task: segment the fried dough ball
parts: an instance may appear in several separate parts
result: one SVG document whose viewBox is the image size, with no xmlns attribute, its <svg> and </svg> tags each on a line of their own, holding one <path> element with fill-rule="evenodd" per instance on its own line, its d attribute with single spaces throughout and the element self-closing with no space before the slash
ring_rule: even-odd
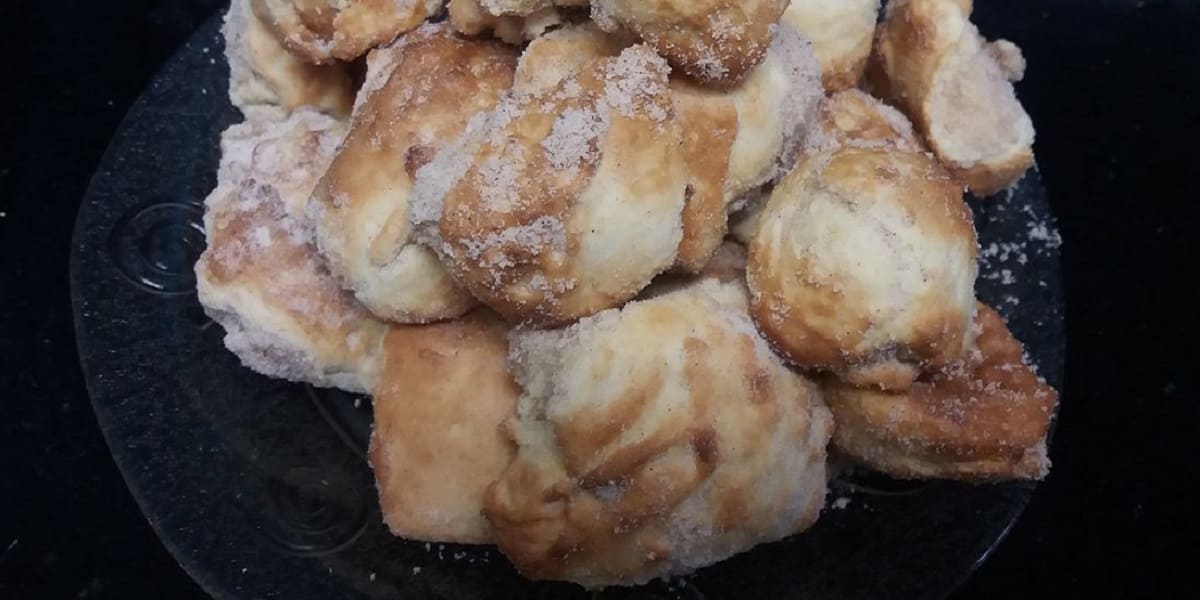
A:
<svg viewBox="0 0 1200 600">
<path fill-rule="evenodd" d="M 683 213 L 683 237 L 678 250 L 676 269 L 693 274 L 702 270 L 727 233 L 729 207 L 743 200 L 749 191 L 779 177 L 794 163 L 823 92 L 818 81 L 819 70 L 809 45 L 791 27 L 780 26 L 765 58 L 743 82 L 723 88 L 699 85 L 684 76 L 672 76 L 670 83 L 673 104 L 683 136 L 683 151 L 689 178 L 686 204 Z M 514 89 L 530 92 L 545 91 L 595 58 L 614 56 L 631 44 L 629 39 L 599 31 L 592 23 L 555 30 L 529 44 L 522 61 L 538 65 L 537 69 L 519 69 Z"/>
<path fill-rule="evenodd" d="M 680 137 L 668 87 L 668 65 L 646 46 L 633 46 L 616 57 L 593 60 L 578 73 L 539 93 L 509 95 L 492 113 L 473 120 L 468 132 L 419 172 L 412 214 L 425 242 L 436 250 L 459 282 L 473 294 L 512 322 L 547 326 L 565 323 L 625 303 L 674 262 L 682 235 L 680 214 L 685 201 L 686 171 L 680 151 Z M 523 60 L 518 70 L 537 67 Z"/>
<path fill-rule="evenodd" d="M 821 101 L 813 123 L 807 128 L 803 154 L 831 151 L 846 146 L 892 148 L 913 152 L 924 151 L 906 117 L 895 109 L 859 90 L 851 89 L 835 93 Z M 732 215 L 729 222 L 731 234 L 739 241 L 748 245 L 753 238 L 761 215 L 771 191 L 761 188 L 742 202 L 743 207 Z"/>
<path fill-rule="evenodd" d="M 285 114 L 303 106 L 310 106 L 338 118 L 344 118 L 349 115 L 354 96 L 353 82 L 343 65 L 319 66 L 306 62 L 286 49 L 250 8 L 250 0 L 234 0 L 226 14 L 222 30 L 225 41 L 225 51 L 230 70 L 229 96 L 233 105 L 244 111 L 265 107 L 282 109 Z"/>
<path fill-rule="evenodd" d="M 772 193 L 749 248 L 748 281 L 753 297 L 752 312 L 761 330 L 787 359 L 799 366 L 831 370 L 852 384 L 900 390 L 907 388 L 923 369 L 941 367 L 959 359 L 971 343 L 977 244 L 970 210 L 963 201 L 961 186 L 930 156 L 888 148 L 850 147 L 808 156 Z"/>
<path fill-rule="evenodd" d="M 604 30 L 630 32 L 651 45 L 675 67 L 699 81 L 729 83 L 739 81 L 762 60 L 770 43 L 772 32 L 788 4 L 788 0 L 592 0 L 592 17 Z"/>
<path fill-rule="evenodd" d="M 1023 360 L 1023 349 L 994 310 L 980 303 L 976 313 L 977 347 L 960 362 L 903 392 L 893 393 L 861 389 L 831 380 L 826 387 L 828 401 L 837 422 L 835 448 L 870 467 L 898 478 L 937 478 L 979 481 L 1014 479 L 1040 479 L 1047 474 L 1050 465 L 1046 452 L 1046 437 L 1058 394 L 1035 374 Z"/>
<path fill-rule="evenodd" d="M 899 0 L 890 2 L 879 30 L 871 79 L 880 92 L 903 108 L 940 160 L 978 196 L 998 192 L 1014 184 L 1033 163 L 1034 126 L 1016 96 L 1011 82 L 1022 78 L 1025 63 L 1016 45 L 1003 40 L 989 44 L 969 20 L 971 0 Z"/>
<path fill-rule="evenodd" d="M 446 25 L 426 25 L 372 55 L 376 66 L 363 91 L 369 95 L 355 112 L 350 132 L 315 191 L 313 211 L 320 248 L 331 269 L 365 306 L 382 319 L 403 323 L 422 323 L 461 316 L 477 302 L 456 284 L 431 250 L 414 242 L 409 215 L 409 198 L 415 174 L 440 148 L 462 132 L 473 114 L 491 109 L 511 86 L 516 60 L 515 51 L 503 44 L 458 38 Z"/>
<path fill-rule="evenodd" d="M 326 64 L 336 60 L 351 61 L 365 54 L 372 48 L 387 44 L 401 34 L 413 30 L 440 10 L 444 0 L 252 0 L 252 9 L 283 44 L 293 52 L 314 64 Z"/>
<path fill-rule="evenodd" d="M 490 30 L 497 37 L 510 44 L 517 44 L 536 39 L 552 29 L 569 22 L 563 8 L 586 7 L 589 0 L 449 0 L 449 21 L 456 30 L 467 35 L 479 35 Z"/>
<path fill-rule="evenodd" d="M 572 581 L 590 588 L 643 583 L 654 578 L 687 573 L 763 543 L 801 532 L 816 520 L 826 492 L 825 462 L 832 421 L 815 385 L 783 364 L 756 331 L 746 312 L 746 299 L 740 286 L 707 281 L 596 315 L 560 331 L 517 331 L 510 339 L 510 367 L 524 389 L 516 419 L 507 427 L 518 444 L 517 458 L 485 495 L 484 510 L 500 548 L 528 578 Z"/>
<path fill-rule="evenodd" d="M 342 123 L 307 108 L 300 108 L 284 121 L 250 121 L 232 126 L 222 135 L 222 157 L 217 186 L 206 200 L 205 227 L 208 245 L 196 265 L 198 297 L 207 314 L 226 329 L 225 344 L 247 367 L 268 376 L 357 392 L 369 391 L 378 376 L 378 351 L 385 327 L 342 290 L 317 253 L 304 210 L 317 175 L 328 163 L 345 131 Z"/>
<path fill-rule="evenodd" d="M 417 540 L 460 543 L 490 543 L 492 535 L 481 512 L 484 490 L 504 472 L 516 450 L 500 426 L 514 415 L 520 390 L 506 370 L 508 327 L 494 314 L 482 308 L 457 320 L 433 325 L 392 327 L 384 341 L 382 376 L 373 391 L 375 417 L 368 458 L 375 473 L 384 520 L 394 535 Z"/>
<path fill-rule="evenodd" d="M 827 91 L 831 93 L 855 87 L 863 75 L 871 51 L 881 0 L 793 0 L 781 19 L 791 25 L 813 42 L 816 55 L 822 67 L 822 81 Z"/>
</svg>

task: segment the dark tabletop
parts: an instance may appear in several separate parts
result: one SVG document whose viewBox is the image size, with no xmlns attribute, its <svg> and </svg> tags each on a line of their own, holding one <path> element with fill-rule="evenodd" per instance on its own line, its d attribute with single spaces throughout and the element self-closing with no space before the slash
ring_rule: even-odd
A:
<svg viewBox="0 0 1200 600">
<path fill-rule="evenodd" d="M 985 34 L 1006 36 L 1024 47 L 1031 68 L 1019 90 L 1038 127 L 1037 159 L 1061 227 L 1068 306 L 1067 374 L 1059 423 L 1051 452 L 1055 468 L 1005 542 L 956 595 L 962 598 L 1087 597 L 1197 597 L 1197 580 L 1188 571 L 1197 534 L 1195 440 L 1200 434 L 1196 368 L 1198 246 L 1200 102 L 1200 2 L 1156 0 L 977 0 L 977 17 Z M 101 153 L 125 111 L 158 67 L 201 21 L 221 4 L 218 0 L 4 0 L 0 10 L 0 334 L 0 598 L 187 598 L 203 596 L 157 540 L 123 485 L 95 423 L 76 358 L 67 276 L 69 241 L 78 204 Z"/>
</svg>

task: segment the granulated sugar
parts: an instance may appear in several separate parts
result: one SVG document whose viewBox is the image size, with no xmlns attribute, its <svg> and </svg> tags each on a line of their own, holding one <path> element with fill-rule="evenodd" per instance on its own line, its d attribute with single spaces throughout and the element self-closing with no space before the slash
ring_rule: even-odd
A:
<svg viewBox="0 0 1200 600">
<path fill-rule="evenodd" d="M 541 143 L 553 168 L 573 175 L 577 173 L 580 165 L 596 163 L 598 156 L 597 141 L 608 126 L 603 113 L 591 108 L 568 108 L 559 115 L 550 134 Z"/>
<path fill-rule="evenodd" d="M 638 117 L 638 108 L 643 106 L 654 121 L 663 123 L 670 114 L 652 102 L 654 98 L 667 98 L 669 93 L 665 85 L 671 69 L 666 61 L 645 45 L 628 48 L 607 65 L 605 76 L 605 102 L 619 114 L 628 117 Z"/>
</svg>

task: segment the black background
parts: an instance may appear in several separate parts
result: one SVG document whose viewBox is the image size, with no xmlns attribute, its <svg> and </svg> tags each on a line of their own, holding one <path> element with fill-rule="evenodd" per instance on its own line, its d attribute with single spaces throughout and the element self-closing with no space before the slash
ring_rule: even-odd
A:
<svg viewBox="0 0 1200 600">
<path fill-rule="evenodd" d="M 1197 539 L 1195 442 L 1200 436 L 1197 381 L 1197 238 L 1200 195 L 1200 2 L 1158 0 L 977 0 L 977 18 L 986 35 L 1010 37 L 1024 48 L 1031 68 L 1019 90 L 1038 128 L 1038 161 L 1060 223 L 1068 301 L 1067 377 L 1060 420 L 1051 453 L 1055 468 L 1007 540 L 955 596 L 960 598 L 1075 597 L 1197 597 L 1197 579 L 1189 571 Z M 132 101 L 161 64 L 203 19 L 222 3 L 217 0 L 61 0 L 1 0 L 0 10 L 0 349 L 0 598 L 187 598 L 203 596 L 158 542 L 126 490 L 95 424 L 76 358 L 67 274 L 69 242 L 78 203 L 105 145 Z"/>
</svg>

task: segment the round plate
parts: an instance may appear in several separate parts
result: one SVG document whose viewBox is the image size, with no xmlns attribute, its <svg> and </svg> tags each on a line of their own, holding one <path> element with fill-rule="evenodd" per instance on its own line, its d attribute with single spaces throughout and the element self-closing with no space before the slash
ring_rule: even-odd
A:
<svg viewBox="0 0 1200 600">
<path fill-rule="evenodd" d="M 202 201 L 215 184 L 220 132 L 240 117 L 227 100 L 228 73 L 216 15 L 172 58 L 131 110 L 100 165 L 78 217 L 70 268 L 80 355 L 99 422 L 125 481 L 166 546 L 205 590 L 218 597 L 466 599 L 593 596 L 575 585 L 531 583 L 521 578 L 496 549 L 412 542 L 392 537 L 383 525 L 373 480 L 363 454 L 371 416 L 368 399 L 268 379 L 246 370 L 222 345 L 223 330 L 206 317 L 194 294 L 193 263 L 203 250 Z M 974 486 L 944 482 L 904 483 L 882 478 L 843 476 L 831 484 L 830 504 L 816 526 L 802 535 L 760 547 L 687 577 L 637 588 L 615 588 L 597 595 L 604 598 L 812 598 L 941 597 L 948 594 L 984 559 L 1018 517 L 1035 487 L 1033 483 Z M 1051 384 L 1060 385 L 1064 345 L 1058 240 L 1040 177 L 1032 172 L 1011 195 L 972 202 L 983 255 L 978 294 L 1003 314 Z"/>
</svg>

